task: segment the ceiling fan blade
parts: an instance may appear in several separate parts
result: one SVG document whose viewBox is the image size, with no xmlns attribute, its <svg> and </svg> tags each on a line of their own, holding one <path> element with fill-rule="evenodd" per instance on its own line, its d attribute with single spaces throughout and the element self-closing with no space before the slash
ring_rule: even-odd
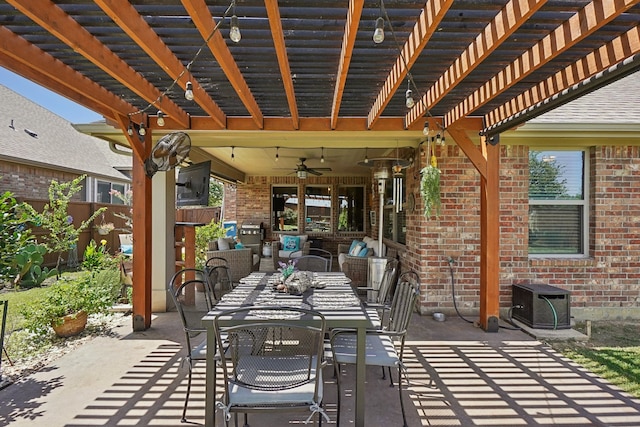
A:
<svg viewBox="0 0 640 427">
<path fill-rule="evenodd" d="M 311 168 L 307 168 L 306 171 L 311 174 L 318 176 L 321 176 L 322 174 L 322 173 L 316 170 Z"/>
<path fill-rule="evenodd" d="M 317 171 L 331 171 L 333 170 L 329 167 L 314 167 L 310 168 L 313 169 Z"/>
</svg>

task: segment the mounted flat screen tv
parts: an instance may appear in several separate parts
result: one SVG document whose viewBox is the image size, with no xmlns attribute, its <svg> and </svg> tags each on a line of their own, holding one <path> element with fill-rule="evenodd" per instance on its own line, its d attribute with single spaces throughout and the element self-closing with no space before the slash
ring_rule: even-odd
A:
<svg viewBox="0 0 640 427">
<path fill-rule="evenodd" d="M 190 165 L 179 170 L 176 184 L 177 188 L 177 207 L 192 206 L 208 206 L 211 161 L 207 161 L 201 163 Z"/>
</svg>

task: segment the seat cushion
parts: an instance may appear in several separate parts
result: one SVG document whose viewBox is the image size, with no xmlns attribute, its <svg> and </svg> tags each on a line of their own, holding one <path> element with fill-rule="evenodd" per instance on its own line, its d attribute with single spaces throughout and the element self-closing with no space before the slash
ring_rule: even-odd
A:
<svg viewBox="0 0 640 427">
<path fill-rule="evenodd" d="M 400 361 L 392 339 L 388 335 L 374 334 L 367 334 L 366 341 L 366 365 L 396 367 Z M 357 338 L 356 333 L 339 333 L 334 339 L 332 343 L 335 359 L 338 364 L 356 364 L 356 346 Z"/>
<path fill-rule="evenodd" d="M 291 405 L 309 406 L 314 403 L 315 391 L 315 380 L 316 369 L 311 370 L 312 379 L 307 383 L 284 390 L 272 391 L 249 388 L 238 384 L 230 384 L 230 388 L 229 401 L 231 406 L 243 406 L 264 405 L 268 406 Z M 276 362 L 270 360 L 270 366 L 265 370 L 253 367 L 247 372 L 251 375 L 255 376 L 264 375 L 265 381 L 271 384 L 277 383 L 280 375 L 286 383 L 291 380 L 291 375 L 298 370 L 302 373 L 306 373 L 308 368 L 306 363 L 296 368 L 292 361 L 283 359 Z M 318 402 L 322 401 L 323 388 L 322 370 L 319 371 L 318 398 Z M 276 365 L 281 364 L 281 367 Z"/>
</svg>

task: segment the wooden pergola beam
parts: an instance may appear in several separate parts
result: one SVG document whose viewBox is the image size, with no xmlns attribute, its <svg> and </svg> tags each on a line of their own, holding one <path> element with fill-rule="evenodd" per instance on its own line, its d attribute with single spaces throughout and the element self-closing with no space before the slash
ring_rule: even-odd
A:
<svg viewBox="0 0 640 427">
<path fill-rule="evenodd" d="M 265 0 L 265 4 L 268 17 L 276 54 L 285 91 L 291 116 L 292 124 L 295 130 L 299 128 L 299 116 L 294 87 L 287 53 L 279 7 L 277 0 Z"/>
<path fill-rule="evenodd" d="M 337 125 L 342 98 L 343 93 L 349 69 L 361 16 L 364 4 L 364 0 L 350 0 L 346 20 L 344 33 L 342 42 L 340 58 L 336 75 L 336 80 L 331 112 L 331 128 L 334 129 Z"/>
<path fill-rule="evenodd" d="M 487 128 L 492 126 L 547 99 L 624 60 L 640 52 L 640 26 L 636 26 L 625 33 L 596 49 L 577 61 L 537 84 L 486 115 L 485 119 Z"/>
<path fill-rule="evenodd" d="M 426 45 L 449 9 L 453 5 L 453 0 L 432 0 L 427 2 L 420 15 L 408 39 L 402 48 L 401 52 L 386 79 L 368 115 L 368 126 L 373 127 L 397 90 L 413 65 L 420 55 Z"/>
<path fill-rule="evenodd" d="M 141 97 L 151 103 L 157 103 L 158 107 L 172 117 L 174 121 L 187 128 L 189 121 L 187 114 L 167 97 L 162 97 L 159 90 L 127 64 L 70 16 L 54 3 L 48 0 L 34 0 L 30 1 L 8 0 L 8 3 L 30 18 L 44 29 L 58 38 L 112 77 Z"/>
<path fill-rule="evenodd" d="M 231 53 L 219 31 L 215 30 L 216 24 L 214 17 L 210 13 L 208 6 L 203 0 L 182 0 L 182 3 L 204 40 L 208 40 L 207 45 L 232 86 L 235 90 L 243 104 L 258 127 L 262 129 L 263 114 Z"/>
<path fill-rule="evenodd" d="M 212 99 L 181 62 L 148 24 L 128 0 L 96 0 L 95 3 L 147 53 L 173 80 L 177 80 L 179 86 L 185 89 L 187 82 L 191 81 L 193 86 L 194 100 L 216 123 L 222 127 L 226 126 L 226 115 Z M 163 113 L 168 114 L 164 109 Z"/>
<path fill-rule="evenodd" d="M 5 27 L 0 26 L 0 65 L 17 73 L 71 100 L 87 107 L 109 119 L 115 119 L 117 114 L 127 115 L 136 111 L 135 107 L 60 61 L 11 31 Z"/>
<path fill-rule="evenodd" d="M 559 26 L 532 47 L 486 82 L 444 116 L 444 126 L 448 127 L 453 123 L 468 115 L 520 81 L 524 78 L 602 27 L 633 6 L 640 3 L 640 0 L 597 0 L 588 4 Z"/>
<path fill-rule="evenodd" d="M 423 117 L 425 113 L 439 102 L 447 94 L 459 84 L 496 49 L 529 18 L 546 3 L 546 0 L 511 0 L 505 6 L 465 50 L 439 78 L 433 86 L 429 88 L 415 105 L 406 115 L 405 120 L 407 124 L 411 124 Z"/>
</svg>

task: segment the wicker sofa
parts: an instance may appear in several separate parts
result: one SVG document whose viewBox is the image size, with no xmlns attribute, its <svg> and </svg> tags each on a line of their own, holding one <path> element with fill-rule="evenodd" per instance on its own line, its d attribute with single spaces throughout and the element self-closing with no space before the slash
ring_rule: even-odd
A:
<svg viewBox="0 0 640 427">
<path fill-rule="evenodd" d="M 255 254 L 251 248 L 232 249 L 224 250 L 218 250 L 218 241 L 211 241 L 208 246 L 207 259 L 213 257 L 220 257 L 225 259 L 228 263 L 231 271 L 232 281 L 237 284 L 241 279 L 247 276 L 253 271 L 257 271 L 260 266 L 260 258 L 258 254 Z"/>
<path fill-rule="evenodd" d="M 377 255 L 373 249 L 375 247 L 377 251 L 377 241 L 365 238 L 367 241 L 367 247 L 370 249 L 365 256 L 354 256 L 348 255 L 352 244 L 338 244 L 338 261 L 340 270 L 350 279 L 353 287 L 368 287 L 368 258 Z M 397 259 L 397 251 L 392 248 L 387 248 L 383 245 L 383 256 Z"/>
</svg>

